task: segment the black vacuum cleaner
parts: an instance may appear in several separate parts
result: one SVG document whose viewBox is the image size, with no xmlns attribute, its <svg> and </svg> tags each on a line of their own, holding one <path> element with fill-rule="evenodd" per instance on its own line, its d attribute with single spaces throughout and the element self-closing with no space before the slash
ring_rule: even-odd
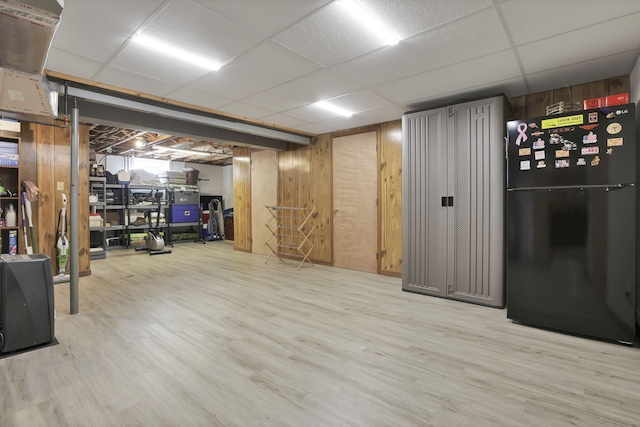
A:
<svg viewBox="0 0 640 427">
<path fill-rule="evenodd" d="M 161 212 L 161 200 L 164 192 L 156 191 L 155 196 L 157 203 L 157 208 L 156 225 L 154 230 L 152 223 L 152 217 L 151 212 L 148 212 L 149 230 L 144 239 L 145 243 L 145 247 L 136 248 L 136 251 L 147 250 L 150 255 L 168 254 L 173 251 L 165 248 L 165 239 L 161 236 L 159 224 Z"/>
</svg>

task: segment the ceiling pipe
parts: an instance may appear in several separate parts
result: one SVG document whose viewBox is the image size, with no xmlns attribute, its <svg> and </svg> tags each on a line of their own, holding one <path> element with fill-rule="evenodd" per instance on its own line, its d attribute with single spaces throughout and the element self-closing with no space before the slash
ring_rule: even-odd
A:
<svg viewBox="0 0 640 427">
<path fill-rule="evenodd" d="M 96 153 L 101 153 L 109 149 L 127 142 L 143 135 L 147 133 L 146 131 L 142 131 L 137 133 L 136 133 L 120 141 L 110 145 L 106 147 L 101 148 L 100 150 L 96 150 Z"/>
</svg>

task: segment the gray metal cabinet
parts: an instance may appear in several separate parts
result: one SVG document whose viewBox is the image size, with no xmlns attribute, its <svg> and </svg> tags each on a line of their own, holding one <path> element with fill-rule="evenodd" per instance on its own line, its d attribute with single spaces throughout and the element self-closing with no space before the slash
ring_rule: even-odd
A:
<svg viewBox="0 0 640 427">
<path fill-rule="evenodd" d="M 403 290 L 444 297 L 498 307 L 504 306 L 504 207 L 505 173 L 504 141 L 506 101 L 502 96 L 403 115 Z"/>
</svg>

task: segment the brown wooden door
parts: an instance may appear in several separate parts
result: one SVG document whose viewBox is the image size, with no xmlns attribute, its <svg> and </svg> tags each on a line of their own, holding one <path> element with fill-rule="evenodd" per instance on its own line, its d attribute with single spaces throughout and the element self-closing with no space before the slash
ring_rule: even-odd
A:
<svg viewBox="0 0 640 427">
<path fill-rule="evenodd" d="M 376 144 L 377 146 L 377 131 L 369 132 L 333 138 L 333 220 L 334 266 L 368 272 L 377 272 L 378 266 L 376 257 L 378 245 L 377 220 L 377 191 L 378 185 Z"/>
</svg>

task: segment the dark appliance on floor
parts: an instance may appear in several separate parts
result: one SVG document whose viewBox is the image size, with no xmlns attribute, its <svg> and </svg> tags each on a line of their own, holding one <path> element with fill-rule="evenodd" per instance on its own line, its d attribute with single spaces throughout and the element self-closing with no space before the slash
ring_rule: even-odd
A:
<svg viewBox="0 0 640 427">
<path fill-rule="evenodd" d="M 637 157 L 634 104 L 508 122 L 507 239 L 507 314 L 510 319 L 526 324 L 604 340 L 633 343 L 636 333 L 636 306 L 637 284 L 636 274 L 637 208 Z"/>
<path fill-rule="evenodd" d="M 8 353 L 48 343 L 54 340 L 54 295 L 52 269 L 49 257 L 43 254 L 25 255 L 14 255 L 2 254 L 0 258 L 0 352 Z"/>
</svg>

